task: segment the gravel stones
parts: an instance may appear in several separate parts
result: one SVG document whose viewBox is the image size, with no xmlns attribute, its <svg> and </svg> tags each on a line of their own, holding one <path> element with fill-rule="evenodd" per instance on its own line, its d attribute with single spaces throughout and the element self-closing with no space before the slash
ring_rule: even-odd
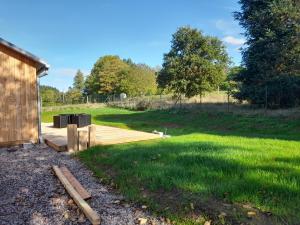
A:
<svg viewBox="0 0 300 225">
<path fill-rule="evenodd" d="M 54 175 L 51 169 L 52 165 L 67 166 L 69 169 L 84 187 L 92 194 L 92 199 L 87 201 L 93 209 L 99 213 L 102 225 L 110 225 L 135 224 L 138 218 L 148 218 L 148 221 L 155 221 L 155 224 L 163 224 L 162 222 L 153 217 L 147 212 L 142 212 L 132 206 L 126 207 L 122 204 L 115 204 L 114 202 L 123 200 L 122 196 L 112 193 L 95 178 L 91 172 L 82 163 L 65 153 L 59 153 L 43 145 L 33 145 L 30 149 L 16 147 L 10 148 L 0 148 L 0 225 L 17 225 L 21 224 L 36 225 L 54 225 L 81 224 L 86 225 L 91 223 L 85 217 L 67 193 L 60 182 Z"/>
</svg>

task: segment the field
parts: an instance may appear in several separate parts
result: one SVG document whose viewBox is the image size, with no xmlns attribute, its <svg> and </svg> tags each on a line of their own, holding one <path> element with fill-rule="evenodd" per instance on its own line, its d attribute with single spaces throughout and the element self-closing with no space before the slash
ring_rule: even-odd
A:
<svg viewBox="0 0 300 225">
<path fill-rule="evenodd" d="M 211 220 L 216 224 L 239 224 L 243 223 L 260 224 L 297 224 L 300 220 L 299 206 L 300 198 L 300 119 L 296 117 L 249 115 L 212 111 L 194 110 L 163 110 L 138 112 L 121 109 L 103 107 L 101 108 L 78 108 L 44 112 L 42 116 L 44 122 L 50 122 L 53 115 L 58 113 L 79 112 L 84 112 L 92 114 L 93 123 L 138 130 L 149 131 L 157 130 L 166 132 L 172 137 L 160 140 L 101 147 L 95 147 L 79 154 L 78 157 L 104 182 L 117 188 L 130 200 L 146 205 L 154 211 L 182 224 L 203 224 L 205 220 Z"/>
</svg>

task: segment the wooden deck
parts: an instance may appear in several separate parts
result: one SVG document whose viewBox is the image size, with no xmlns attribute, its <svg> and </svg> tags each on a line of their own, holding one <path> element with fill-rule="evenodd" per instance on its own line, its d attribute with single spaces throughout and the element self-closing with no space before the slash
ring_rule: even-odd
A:
<svg viewBox="0 0 300 225">
<path fill-rule="evenodd" d="M 160 138 L 160 135 L 144 132 L 124 129 L 107 126 L 95 125 L 96 129 L 96 145 L 109 145 L 125 143 L 132 142 L 147 140 Z M 42 123 L 42 135 L 45 143 L 59 151 L 67 151 L 67 128 L 54 128 L 52 123 Z M 78 128 L 78 130 L 89 130 L 85 127 L 83 128 Z"/>
</svg>

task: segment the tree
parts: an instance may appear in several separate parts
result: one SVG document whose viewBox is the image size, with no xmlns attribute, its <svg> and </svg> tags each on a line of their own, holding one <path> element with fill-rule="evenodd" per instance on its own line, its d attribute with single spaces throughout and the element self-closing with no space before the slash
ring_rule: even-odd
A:
<svg viewBox="0 0 300 225">
<path fill-rule="evenodd" d="M 120 91 L 125 93 L 130 96 L 137 96 L 155 94 L 156 92 L 156 86 L 157 88 L 156 82 L 155 71 L 153 70 L 148 66 L 144 64 L 136 64 L 138 65 L 132 64 L 129 69 L 125 71 L 123 71 L 122 78 L 120 82 Z"/>
<path fill-rule="evenodd" d="M 61 95 L 58 89 L 50 86 L 42 85 L 40 87 L 40 92 L 42 103 L 42 105 L 47 106 L 51 105 L 55 105 L 59 103 Z"/>
<path fill-rule="evenodd" d="M 84 99 L 81 91 L 80 90 L 75 88 L 69 87 L 68 91 L 65 94 L 65 103 L 70 104 L 74 104 L 83 103 L 84 101 Z"/>
<path fill-rule="evenodd" d="M 108 56 L 104 56 L 98 59 L 98 60 L 94 65 L 87 83 L 88 87 L 87 89 L 91 91 L 91 92 L 103 94 L 115 94 L 120 92 L 120 83 L 122 76 L 122 72 L 128 69 L 129 67 L 127 63 L 122 60 L 117 56 L 113 56 L 109 55 Z"/>
<path fill-rule="evenodd" d="M 228 96 L 232 96 L 238 91 L 239 83 L 235 80 L 237 80 L 237 76 L 243 72 L 244 68 L 241 66 L 235 66 L 230 68 L 229 67 L 229 71 L 225 80 L 222 84 L 221 87 L 222 90 L 226 91 L 226 92 Z"/>
<path fill-rule="evenodd" d="M 74 88 L 82 92 L 83 92 L 83 90 L 85 86 L 84 84 L 85 84 L 84 76 L 83 73 L 79 70 L 78 70 L 74 78 L 73 83 L 73 88 Z"/>
<path fill-rule="evenodd" d="M 84 103 L 84 95 L 86 95 L 85 84 L 85 79 L 83 74 L 79 69 L 73 79 L 73 85 L 71 88 L 70 86 L 68 90 L 65 94 L 65 103 L 70 104 Z"/>
<path fill-rule="evenodd" d="M 121 60 L 118 56 L 103 56 L 96 62 L 92 70 L 91 75 L 86 78 L 85 85 L 85 92 L 89 95 L 95 96 L 101 94 L 107 95 L 125 93 L 129 96 L 137 96 L 150 94 L 154 94 L 156 91 L 156 78 L 155 71 L 150 67 L 145 64 L 136 64 L 130 59 L 125 59 Z"/>
<path fill-rule="evenodd" d="M 236 12 L 235 17 L 245 30 L 245 34 L 247 41 L 246 46 L 243 50 L 243 65 L 246 69 L 240 73 L 236 80 L 242 83 L 239 92 L 234 96 L 241 100 L 248 100 L 250 103 L 262 105 L 266 107 L 273 107 L 278 106 L 282 107 L 293 106 L 300 102 L 300 40 L 299 36 L 300 28 L 300 2 L 297 0 L 240 0 L 241 8 L 241 12 Z"/>
<path fill-rule="evenodd" d="M 234 96 L 238 90 L 240 83 L 236 81 L 236 77 L 244 70 L 244 68 L 240 66 L 235 66 L 230 68 L 226 78 L 224 82 L 222 83 L 221 88 L 222 90 L 226 91 L 227 96 L 228 110 L 229 111 L 230 100 L 230 96 Z"/>
<path fill-rule="evenodd" d="M 187 27 L 180 27 L 173 36 L 171 48 L 170 52 L 164 55 L 163 67 L 158 74 L 157 81 L 160 88 L 171 90 L 179 100 L 183 94 L 184 95 L 189 98 L 198 95 L 202 96 L 206 92 L 216 89 L 225 78 L 226 70 L 229 60 L 224 46 L 220 40 L 215 37 L 212 37 L 203 35 L 201 31 Z"/>
</svg>

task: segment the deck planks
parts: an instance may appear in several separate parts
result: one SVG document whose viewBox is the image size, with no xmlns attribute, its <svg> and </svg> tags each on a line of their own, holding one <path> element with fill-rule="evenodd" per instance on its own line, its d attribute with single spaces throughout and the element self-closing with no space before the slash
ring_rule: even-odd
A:
<svg viewBox="0 0 300 225">
<path fill-rule="evenodd" d="M 155 139 L 161 138 L 159 135 L 145 132 L 132 130 L 123 129 L 114 127 L 97 125 L 94 125 L 96 130 L 96 145 L 111 145 L 125 143 L 140 141 Z M 66 149 L 67 143 L 67 128 L 53 128 L 52 124 L 48 123 L 42 123 L 42 134 L 46 144 L 54 146 L 59 149 Z M 78 131 L 83 130 L 88 131 L 88 126 L 83 128 L 79 128 Z"/>
</svg>

